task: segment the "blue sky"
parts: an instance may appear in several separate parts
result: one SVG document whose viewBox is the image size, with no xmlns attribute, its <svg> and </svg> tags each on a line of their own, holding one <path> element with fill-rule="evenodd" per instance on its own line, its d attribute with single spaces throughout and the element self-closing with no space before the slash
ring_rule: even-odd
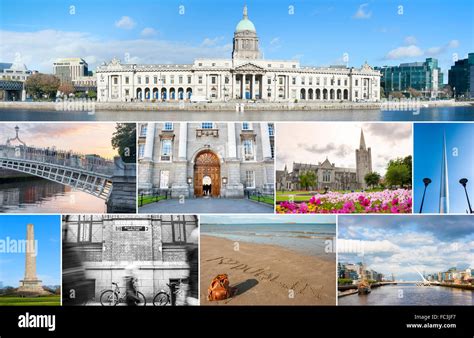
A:
<svg viewBox="0 0 474 338">
<path fill-rule="evenodd" d="M 59 215 L 43 215 L 39 216 L 31 215 L 0 215 L 0 240 L 7 240 L 7 236 L 12 240 L 26 240 L 26 234 L 27 224 L 32 223 L 34 227 L 35 238 L 38 242 L 37 253 L 37 275 L 44 285 L 59 285 L 61 270 L 60 264 L 61 254 L 60 246 L 61 232 L 60 228 L 61 222 Z M 0 253 L 0 280 L 4 286 L 9 286 L 18 287 L 20 279 L 23 279 L 25 271 L 25 253 Z"/>
<path fill-rule="evenodd" d="M 347 262 L 354 263 L 361 262 L 362 258 L 367 267 L 384 274 L 389 278 L 393 272 L 396 279 L 411 280 L 417 280 L 421 279 L 416 271 L 427 274 L 441 272 L 453 267 L 459 269 L 474 268 L 474 218 L 467 215 L 446 215 L 442 216 L 416 215 L 391 216 L 387 215 L 375 215 L 373 216 L 340 216 L 338 220 L 338 258 L 341 263 Z M 364 256 L 358 256 L 350 246 L 364 248 Z"/>
<path fill-rule="evenodd" d="M 211 223 L 220 224 L 250 224 L 263 223 L 261 224 L 270 223 L 285 223 L 289 222 L 302 223 L 331 224 L 335 224 L 336 220 L 335 215 L 265 215 L 230 215 L 226 216 L 218 215 L 204 215 L 200 216 L 200 224 L 207 224 Z"/>
<path fill-rule="evenodd" d="M 423 178 L 427 177 L 431 179 L 432 183 L 427 188 L 423 209 L 423 213 L 439 213 L 439 202 L 441 167 L 443 142 L 443 133 L 446 133 L 449 190 L 450 198 L 450 213 L 465 213 L 468 207 L 464 190 L 459 181 L 462 178 L 468 178 L 467 188 L 472 207 L 474 208 L 474 124 L 466 123 L 427 123 L 423 124 L 415 124 L 414 133 L 415 146 L 414 149 L 414 174 L 415 206 L 414 211 L 419 213 L 424 187 Z"/>
<path fill-rule="evenodd" d="M 0 19 L 1 61 L 5 62 L 19 60 L 31 68 L 46 72 L 52 70 L 52 63 L 56 58 L 78 56 L 85 58 L 93 68 L 97 65 L 115 56 L 123 60 L 128 52 L 130 62 L 147 63 L 190 63 L 195 57 L 230 57 L 233 33 L 236 25 L 241 18 L 244 1 L 217 1 L 199 0 L 130 2 L 126 1 L 34 1 L 1 1 Z M 343 55 L 347 52 L 349 65 L 358 67 L 366 61 L 373 65 L 380 65 L 423 60 L 427 57 L 438 57 L 444 72 L 452 63 L 454 52 L 461 59 L 474 50 L 473 31 L 473 18 L 474 2 L 467 0 L 450 1 L 434 0 L 406 1 L 314 1 L 248 0 L 249 17 L 255 24 L 265 59 L 299 59 L 303 65 L 320 66 L 343 63 Z"/>
</svg>

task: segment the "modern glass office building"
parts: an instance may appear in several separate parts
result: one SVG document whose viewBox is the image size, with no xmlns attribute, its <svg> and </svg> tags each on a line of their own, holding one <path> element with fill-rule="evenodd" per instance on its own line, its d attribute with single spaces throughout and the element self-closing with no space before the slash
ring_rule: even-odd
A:
<svg viewBox="0 0 474 338">
<path fill-rule="evenodd" d="M 474 53 L 469 53 L 468 58 L 459 60 L 452 66 L 448 73 L 448 83 L 451 87 L 455 96 L 457 97 L 474 98 Z"/>
<path fill-rule="evenodd" d="M 438 60 L 434 58 L 428 58 L 423 62 L 402 63 L 398 66 L 384 66 L 376 69 L 382 72 L 381 85 L 384 89 L 386 97 L 393 91 L 407 92 L 411 88 L 421 92 L 424 97 L 437 97 L 439 91 L 443 85 L 443 75 L 440 68 L 438 66 Z"/>
</svg>

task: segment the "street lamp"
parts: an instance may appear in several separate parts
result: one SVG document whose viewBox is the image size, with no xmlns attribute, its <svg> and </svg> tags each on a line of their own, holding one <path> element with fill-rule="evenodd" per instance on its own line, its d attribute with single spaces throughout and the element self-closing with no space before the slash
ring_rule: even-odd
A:
<svg viewBox="0 0 474 338">
<path fill-rule="evenodd" d="M 428 185 L 432 182 L 430 178 L 425 178 L 423 179 L 424 187 L 424 191 L 422 199 L 422 203 L 421 204 L 419 213 L 423 213 L 422 212 L 425 196 L 426 190 Z"/>
<path fill-rule="evenodd" d="M 463 178 L 459 180 L 459 183 L 463 186 L 466 196 L 468 204 L 469 210 L 469 211 L 472 215 L 473 211 L 471 207 L 470 202 L 467 191 L 466 187 L 468 180 L 467 178 Z"/>
</svg>

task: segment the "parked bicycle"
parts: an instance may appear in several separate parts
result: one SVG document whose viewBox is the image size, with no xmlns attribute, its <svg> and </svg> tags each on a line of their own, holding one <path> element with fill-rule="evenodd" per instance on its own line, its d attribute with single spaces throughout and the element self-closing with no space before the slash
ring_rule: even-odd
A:
<svg viewBox="0 0 474 338">
<path fill-rule="evenodd" d="M 183 283 L 174 283 L 173 285 L 171 284 L 166 284 L 170 290 L 171 291 L 167 292 L 164 290 L 162 290 L 155 295 L 153 299 L 153 306 L 157 306 L 176 305 L 172 303 L 172 299 L 171 294 L 175 295 L 174 296 L 174 303 L 176 303 L 176 299 L 181 295 L 184 300 L 185 298 L 185 289 L 183 285 Z M 174 288 L 174 293 L 173 291 Z"/>
<path fill-rule="evenodd" d="M 100 296 L 100 302 L 102 306 L 115 306 L 118 304 L 126 302 L 126 291 L 124 287 L 120 288 L 116 282 L 112 282 L 113 289 L 109 289 L 102 292 Z M 139 300 L 136 305 L 142 306 L 146 306 L 146 298 L 141 292 L 137 291 L 136 295 Z M 123 289 L 123 291 L 120 290 Z"/>
</svg>

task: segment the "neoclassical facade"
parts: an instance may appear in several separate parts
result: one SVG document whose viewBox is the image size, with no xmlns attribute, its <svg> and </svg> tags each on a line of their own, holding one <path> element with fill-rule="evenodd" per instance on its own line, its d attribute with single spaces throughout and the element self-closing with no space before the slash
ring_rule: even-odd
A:
<svg viewBox="0 0 474 338">
<path fill-rule="evenodd" d="M 259 50 L 259 40 L 254 24 L 250 21 L 245 6 L 242 20 L 238 24 L 234 33 L 232 59 L 197 59 L 191 64 L 124 64 L 115 59 L 98 67 L 96 71 L 98 102 L 155 101 L 203 100 L 216 101 L 248 100 L 281 101 L 307 100 L 318 101 L 377 101 L 380 97 L 380 72 L 365 64 L 360 68 L 341 66 L 319 67 L 302 67 L 298 61 L 284 61 L 263 59 Z"/>
<path fill-rule="evenodd" d="M 273 194 L 274 186 L 274 125 L 270 123 L 215 123 L 211 122 L 191 123 L 183 122 L 179 123 L 165 122 L 139 124 L 138 157 L 138 187 L 139 193 L 159 193 L 170 192 L 172 198 L 214 197 L 227 198 L 239 198 L 244 196 L 246 190 Z"/>
<path fill-rule="evenodd" d="M 365 175 L 372 172 L 372 159 L 371 148 L 366 146 L 363 130 L 361 132 L 359 148 L 355 150 L 356 166 L 355 168 L 336 167 L 335 163 L 331 163 L 327 157 L 325 161 L 315 164 L 297 163 L 293 162 L 293 168 L 292 172 L 288 172 L 286 164 L 284 170 L 276 170 L 276 189 L 282 191 L 303 190 L 300 184 L 300 175 L 310 171 L 314 173 L 316 178 L 316 185 L 308 188 L 311 190 L 322 190 L 327 187 L 330 190 L 346 190 L 363 189 L 367 188 L 365 180 Z"/>
</svg>

